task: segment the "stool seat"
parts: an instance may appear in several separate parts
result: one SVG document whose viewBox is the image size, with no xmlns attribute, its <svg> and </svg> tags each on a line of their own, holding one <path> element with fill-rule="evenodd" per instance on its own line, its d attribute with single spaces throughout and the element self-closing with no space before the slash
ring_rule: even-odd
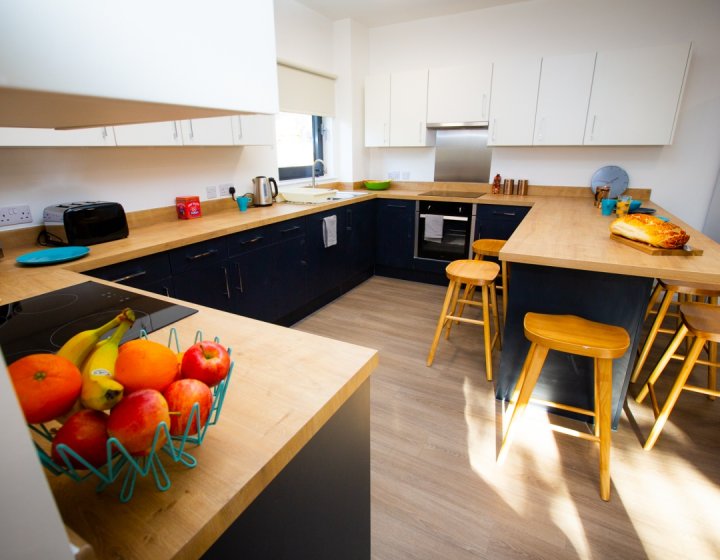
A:
<svg viewBox="0 0 720 560">
<path fill-rule="evenodd" d="M 690 295 L 710 297 L 716 297 L 720 295 L 720 286 L 713 284 L 699 283 L 695 282 L 679 281 L 664 279 L 659 279 L 658 281 L 665 289 L 670 288 L 676 292 Z"/>
<path fill-rule="evenodd" d="M 495 263 L 491 262 L 465 259 L 466 260 L 457 260 L 450 263 L 446 268 L 446 275 L 450 280 L 469 284 L 477 286 L 494 282 L 501 268 Z"/>
<path fill-rule="evenodd" d="M 544 405 L 594 417 L 594 434 L 589 434 L 550 424 L 551 428 L 565 434 L 589 440 L 599 444 L 600 497 L 607 502 L 610 497 L 610 469 L 612 394 L 612 359 L 622 356 L 626 352 L 630 342 L 629 335 L 623 328 L 591 321 L 574 315 L 550 315 L 529 312 L 524 317 L 525 336 L 532 342 L 511 397 L 508 412 L 510 417 L 497 458 L 499 465 L 504 461 L 516 430 L 517 424 L 529 402 L 549 351 L 555 350 L 594 358 L 594 410 L 587 410 L 561 403 L 541 401 Z"/>
<path fill-rule="evenodd" d="M 505 240 L 495 239 L 477 239 L 472 244 L 472 249 L 475 254 L 494 257 L 499 257 L 499 252 L 504 246 L 506 242 Z"/>
<path fill-rule="evenodd" d="M 446 268 L 446 276 L 450 280 L 427 360 L 427 367 L 432 365 L 442 331 L 447 325 L 446 338 L 449 338 L 450 332 L 453 322 L 463 322 L 483 326 L 483 335 L 485 350 L 485 363 L 487 380 L 492 380 L 492 350 L 497 342 L 501 344 L 495 287 L 495 280 L 501 268 L 496 263 L 478 260 L 463 259 L 451 262 Z M 482 320 L 462 317 L 462 310 L 465 305 L 482 307 Z M 480 287 L 482 294 L 482 302 L 477 302 L 467 297 L 468 291 Z M 491 307 L 495 330 L 495 335 L 491 338 L 490 321 L 490 311 Z M 461 299 L 459 295 L 460 287 L 465 284 L 465 294 Z"/>
<path fill-rule="evenodd" d="M 630 342 L 628 334 L 623 328 L 595 322 L 573 315 L 548 315 L 529 312 L 525 315 L 524 324 L 526 337 L 530 340 L 554 350 L 590 357 L 611 359 L 620 357 L 624 354 Z"/>
<path fill-rule="evenodd" d="M 671 342 L 636 399 L 637 403 L 642 401 L 650 393 L 655 421 L 650 433 L 643 447 L 646 451 L 652 449 L 680 395 L 683 390 L 704 394 L 712 398 L 720 397 L 720 392 L 716 388 L 716 369 L 720 364 L 717 360 L 717 344 L 720 340 L 720 306 L 704 303 L 682 303 L 679 308 L 681 323 Z M 661 410 L 654 389 L 654 385 L 687 334 L 692 335 L 694 339 L 681 368 Z M 710 373 L 707 387 L 701 387 L 689 384 L 687 382 L 694 367 L 698 362 L 709 366 Z M 708 342 L 709 361 L 699 360 L 700 354 Z"/>
</svg>

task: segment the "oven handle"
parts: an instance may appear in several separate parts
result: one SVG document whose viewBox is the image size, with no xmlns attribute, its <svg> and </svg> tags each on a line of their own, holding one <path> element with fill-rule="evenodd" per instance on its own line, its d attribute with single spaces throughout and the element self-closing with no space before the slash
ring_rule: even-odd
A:
<svg viewBox="0 0 720 560">
<path fill-rule="evenodd" d="M 449 216 L 442 216 L 444 220 L 456 221 L 467 222 L 469 221 L 469 217 Z M 426 217 L 435 215 L 437 214 L 419 214 L 419 218 L 426 218 Z"/>
</svg>

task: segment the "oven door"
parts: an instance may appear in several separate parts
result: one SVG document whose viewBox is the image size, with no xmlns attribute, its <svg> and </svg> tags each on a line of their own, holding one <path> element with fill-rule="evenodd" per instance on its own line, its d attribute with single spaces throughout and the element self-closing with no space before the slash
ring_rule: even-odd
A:
<svg viewBox="0 0 720 560">
<path fill-rule="evenodd" d="M 416 237 L 416 246 L 415 258 L 430 259 L 449 262 L 454 260 L 470 258 L 471 240 L 471 233 L 474 227 L 473 204 L 444 203 L 440 208 L 438 203 L 419 205 L 417 218 Z"/>
</svg>

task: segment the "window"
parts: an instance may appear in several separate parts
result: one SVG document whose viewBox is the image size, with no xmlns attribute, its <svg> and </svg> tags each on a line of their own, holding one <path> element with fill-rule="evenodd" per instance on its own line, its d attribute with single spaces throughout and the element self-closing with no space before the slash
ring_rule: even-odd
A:
<svg viewBox="0 0 720 560">
<path fill-rule="evenodd" d="M 314 161 L 324 157 L 323 139 L 323 117 L 292 113 L 279 113 L 276 118 L 277 154 L 280 180 L 307 178 L 312 176 L 312 166 Z M 315 176 L 319 177 L 325 174 L 325 166 L 319 162 L 315 166 Z"/>
</svg>

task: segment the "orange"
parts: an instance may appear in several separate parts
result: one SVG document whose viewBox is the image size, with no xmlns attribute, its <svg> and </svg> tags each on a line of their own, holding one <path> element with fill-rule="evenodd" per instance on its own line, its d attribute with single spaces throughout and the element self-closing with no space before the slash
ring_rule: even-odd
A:
<svg viewBox="0 0 720 560">
<path fill-rule="evenodd" d="M 178 372 L 177 355 L 165 345 L 145 339 L 137 339 L 125 343 L 119 347 L 119 352 L 115 367 L 115 379 L 124 386 L 126 395 L 141 389 L 154 389 L 161 392 L 176 379 Z"/>
<path fill-rule="evenodd" d="M 20 404 L 27 422 L 31 424 L 47 422 L 70 411 L 80 395 L 82 384 L 82 377 L 78 368 L 66 358 L 52 354 L 32 354 L 19 359 L 8 366 L 8 370 Z"/>
</svg>

